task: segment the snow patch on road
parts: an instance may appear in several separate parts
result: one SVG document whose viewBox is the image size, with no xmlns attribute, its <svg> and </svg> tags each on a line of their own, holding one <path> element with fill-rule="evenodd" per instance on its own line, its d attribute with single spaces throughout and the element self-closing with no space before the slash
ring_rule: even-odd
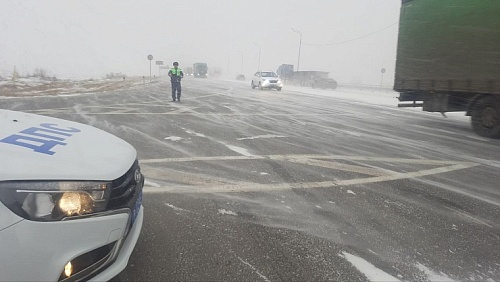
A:
<svg viewBox="0 0 500 282">
<path fill-rule="evenodd" d="M 428 280 L 433 281 L 455 281 L 442 273 L 437 273 L 428 268 L 424 265 L 420 263 L 418 263 L 417 262 L 416 267 L 427 275 Z"/>
<path fill-rule="evenodd" d="M 356 194 L 356 193 L 351 190 L 349 190 L 345 191 L 349 194 L 357 195 Z"/>
<path fill-rule="evenodd" d="M 341 257 L 343 257 L 362 273 L 371 281 L 400 281 L 400 280 L 381 270 L 377 268 L 372 264 L 362 258 L 353 255 L 343 251 Z"/>
<path fill-rule="evenodd" d="M 267 134 L 265 135 L 260 135 L 251 137 L 237 138 L 238 141 L 246 140 L 261 139 L 278 138 L 287 138 L 288 136 L 279 135 Z"/>
<path fill-rule="evenodd" d="M 231 150 L 245 156 L 255 156 L 248 151 L 247 149 L 241 147 L 225 144 L 223 144 Z"/>
<path fill-rule="evenodd" d="M 150 181 L 149 180 L 145 180 L 144 185 L 147 186 L 156 187 L 158 188 L 162 186 L 158 184 Z"/>
<path fill-rule="evenodd" d="M 182 137 L 174 136 L 171 136 L 163 138 L 166 140 L 170 140 L 175 142 L 179 141 L 183 139 Z"/>
<path fill-rule="evenodd" d="M 165 203 L 165 205 L 171 208 L 175 211 L 180 212 L 182 212 L 189 211 L 181 208 L 180 208 L 168 203 Z"/>
<path fill-rule="evenodd" d="M 264 172 L 260 172 L 260 175 L 268 175 L 269 173 Z"/>
<path fill-rule="evenodd" d="M 194 131 L 183 128 L 185 131 L 187 133 L 191 135 L 199 137 L 203 137 L 206 138 L 206 135 L 202 134 L 203 133 L 198 133 Z"/>
<path fill-rule="evenodd" d="M 353 131 L 343 130 L 341 131 L 343 132 L 350 135 L 358 137 L 359 137 L 363 136 L 359 133 Z"/>
<path fill-rule="evenodd" d="M 228 210 L 223 209 L 219 209 L 218 212 L 219 214 L 226 215 L 238 216 L 238 214 L 236 212 Z"/>
</svg>

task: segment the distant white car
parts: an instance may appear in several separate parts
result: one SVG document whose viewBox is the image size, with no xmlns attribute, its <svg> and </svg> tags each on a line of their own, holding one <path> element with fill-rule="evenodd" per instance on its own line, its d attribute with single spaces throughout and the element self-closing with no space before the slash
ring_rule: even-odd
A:
<svg viewBox="0 0 500 282">
<path fill-rule="evenodd" d="M 279 77 L 275 72 L 271 71 L 260 71 L 255 73 L 252 79 L 251 84 L 252 89 L 253 89 L 257 87 L 261 90 L 266 89 L 264 88 L 271 89 L 275 89 L 281 92 L 283 85 L 282 81 Z"/>
<path fill-rule="evenodd" d="M 64 120 L 19 112 L 0 110 L 0 281 L 66 281 L 89 280 L 106 281 L 120 273 L 126 266 L 140 234 L 143 221 L 142 192 L 144 181 L 137 159 L 137 152 L 131 145 L 115 136 L 90 126 Z"/>
</svg>

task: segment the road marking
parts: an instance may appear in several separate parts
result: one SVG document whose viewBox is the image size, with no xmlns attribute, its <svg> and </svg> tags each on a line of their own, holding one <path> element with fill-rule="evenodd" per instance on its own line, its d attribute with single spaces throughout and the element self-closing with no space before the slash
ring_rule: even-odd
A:
<svg viewBox="0 0 500 282">
<path fill-rule="evenodd" d="M 262 274 L 252 265 L 251 264 L 244 260 L 240 257 L 237 258 L 243 263 L 248 266 L 260 277 L 265 281 L 267 282 L 271 282 L 267 277 Z"/>
<path fill-rule="evenodd" d="M 215 93 L 213 94 L 209 94 L 200 96 L 192 97 L 192 99 L 207 98 L 207 97 L 218 96 L 222 94 L 225 94 L 223 93 Z"/>
<path fill-rule="evenodd" d="M 413 178 L 449 172 L 474 167 L 480 164 L 469 162 L 447 161 L 416 159 L 386 158 L 351 156 L 300 155 L 244 155 L 239 156 L 194 157 L 182 158 L 148 159 L 140 160 L 142 170 L 146 177 L 169 182 L 173 182 L 178 184 L 159 187 L 145 187 L 145 193 L 225 193 L 232 192 L 273 191 L 297 189 L 325 188 L 358 185 Z M 212 176 L 152 167 L 151 164 L 168 163 L 195 162 L 207 162 L 241 160 L 264 160 L 264 159 L 308 165 L 368 175 L 373 176 L 360 178 L 343 180 L 303 182 L 295 183 L 266 183 L 244 182 Z M 373 166 L 351 165 L 326 160 L 354 160 L 360 162 L 382 162 L 439 166 L 434 168 L 402 173 L 394 171 L 375 168 Z"/>
<path fill-rule="evenodd" d="M 326 181 L 322 182 L 292 183 L 263 184 L 253 183 L 253 182 L 237 184 L 222 184 L 215 186 L 196 186 L 180 185 L 160 187 L 159 188 L 145 187 L 144 190 L 145 193 L 191 193 L 195 194 L 200 193 L 223 193 L 246 192 L 283 191 L 281 190 L 303 189 L 322 188 L 326 188 L 338 186 L 336 182 L 332 181 Z"/>
<path fill-rule="evenodd" d="M 285 138 L 288 136 L 281 135 L 268 134 L 264 135 L 261 135 L 249 137 L 239 138 L 237 138 L 238 141 L 247 140 L 261 139 L 278 138 Z"/>
<path fill-rule="evenodd" d="M 415 265 L 416 268 L 423 272 L 427 275 L 427 279 L 430 281 L 450 282 L 453 282 L 456 281 L 450 278 L 445 274 L 441 272 L 436 272 L 428 268 L 424 265 L 418 262 Z"/>
<path fill-rule="evenodd" d="M 152 159 L 148 159 L 140 160 L 141 165 L 142 164 L 161 163 L 182 162 L 203 161 L 209 161 L 236 160 L 244 160 L 261 159 L 265 159 L 265 157 L 263 156 L 254 155 L 250 156 L 226 156 L 206 157 L 174 158 Z"/>
<path fill-rule="evenodd" d="M 287 160 L 296 163 L 300 163 L 308 165 L 321 167 L 328 168 L 335 170 L 339 170 L 358 173 L 370 175 L 375 176 L 381 176 L 388 175 L 388 172 L 385 172 L 380 169 L 376 168 L 372 168 L 354 165 L 343 164 L 341 163 L 329 161 L 324 161 L 315 159 L 303 158 L 290 158 Z"/>
<path fill-rule="evenodd" d="M 261 159 L 284 160 L 284 161 L 288 160 L 304 158 L 309 159 L 322 159 L 345 160 L 360 161 L 383 162 L 415 164 L 430 165 L 443 165 L 468 164 L 479 165 L 472 162 L 445 161 L 439 160 L 415 159 L 394 158 L 376 157 L 349 156 L 331 155 L 307 154 L 291 154 L 289 155 L 263 155 L 241 156 L 224 156 L 202 157 L 171 158 L 153 159 L 144 159 L 139 162 L 144 163 L 158 163 L 181 162 L 204 161 L 214 161 L 237 160 L 250 160 Z"/>
<path fill-rule="evenodd" d="M 352 114 L 325 113 L 203 113 L 199 112 L 189 111 L 189 109 L 181 109 L 185 111 L 159 112 L 139 112 L 119 113 L 115 112 L 101 113 L 85 113 L 88 115 L 192 115 L 194 114 L 206 116 L 251 116 L 282 116 L 295 117 L 306 116 L 304 117 L 313 116 L 352 116 Z M 353 133 L 351 135 L 360 136 L 359 134 Z M 75 113 L 64 113 L 67 114 L 77 114 Z"/>
<path fill-rule="evenodd" d="M 148 95 L 148 97 L 155 101 L 160 102 L 165 102 L 160 99 L 150 95 Z"/>
<path fill-rule="evenodd" d="M 367 277 L 369 281 L 400 281 L 400 280 L 387 273 L 380 269 L 374 266 L 373 264 L 362 258 L 351 254 L 344 251 L 340 257 L 344 258 L 353 265 L 356 269 Z"/>
<path fill-rule="evenodd" d="M 437 168 L 406 173 L 399 173 L 395 172 L 395 174 L 391 175 L 377 177 L 356 179 L 348 180 L 344 180 L 338 181 L 338 184 L 343 186 L 364 184 L 382 182 L 397 180 L 426 176 L 436 174 L 449 172 L 453 171 L 472 167 L 478 164 L 473 164 L 463 163 L 465 164 L 460 164 Z"/>
<path fill-rule="evenodd" d="M 145 103 L 137 103 L 115 104 L 112 106 L 100 105 L 83 107 L 79 110 L 91 109 L 92 108 L 103 110 L 111 110 L 107 112 L 94 112 L 86 111 L 85 114 L 97 116 L 102 115 L 143 115 L 147 116 L 156 115 L 172 115 L 187 116 L 191 115 L 216 116 L 227 116 L 231 117 L 236 116 L 258 116 L 267 117 L 265 116 L 302 117 L 329 116 L 353 116 L 356 114 L 350 113 L 338 113 L 334 112 L 318 113 L 220 113 L 216 112 L 212 113 L 206 113 L 196 112 L 195 110 L 201 107 L 190 107 L 177 104 L 175 105 L 180 108 L 166 112 L 137 111 L 137 107 L 131 107 L 134 106 L 157 107 L 169 107 L 170 105 L 162 101 L 161 104 L 155 104 L 147 102 Z M 55 115 L 59 114 L 78 115 L 82 113 L 75 112 L 74 107 L 67 107 L 65 108 L 42 109 L 26 111 L 28 112 L 46 115 Z M 361 135 L 357 133 L 347 132 L 352 135 L 359 136 Z"/>
<path fill-rule="evenodd" d="M 484 225 L 488 227 L 492 228 L 493 226 L 484 221 L 469 214 L 465 212 L 454 208 L 448 207 L 445 206 L 445 208 L 451 211 L 456 213 L 463 218 L 467 219 L 477 224 Z"/>
</svg>

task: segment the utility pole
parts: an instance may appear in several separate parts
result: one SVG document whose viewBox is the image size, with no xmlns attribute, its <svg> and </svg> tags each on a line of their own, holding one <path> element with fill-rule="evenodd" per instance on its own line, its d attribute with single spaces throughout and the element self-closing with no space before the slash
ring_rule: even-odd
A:
<svg viewBox="0 0 500 282">
<path fill-rule="evenodd" d="M 384 74 L 386 71 L 385 67 L 384 69 L 383 67 L 381 70 L 381 79 L 380 86 L 382 89 L 383 85 L 383 78 Z"/>
<path fill-rule="evenodd" d="M 239 50 L 240 49 L 236 49 L 240 54 L 241 52 L 241 57 L 240 70 L 240 74 L 243 74 L 243 51 Z"/>
<path fill-rule="evenodd" d="M 302 36 L 302 32 L 299 31 L 293 28 L 291 28 L 292 30 L 293 31 L 299 34 L 300 36 L 299 43 L 298 60 L 297 67 L 297 71 L 299 71 L 300 63 L 301 48 Z"/>
<path fill-rule="evenodd" d="M 261 71 L 260 67 L 261 57 L 261 47 L 263 47 L 259 44 L 255 42 L 252 42 L 259 47 L 259 52 L 258 67 L 258 71 Z"/>
</svg>

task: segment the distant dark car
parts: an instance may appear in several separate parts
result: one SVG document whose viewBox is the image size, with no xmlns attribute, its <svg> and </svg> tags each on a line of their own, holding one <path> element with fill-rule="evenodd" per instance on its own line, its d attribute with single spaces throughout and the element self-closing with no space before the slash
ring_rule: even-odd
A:
<svg viewBox="0 0 500 282">
<path fill-rule="evenodd" d="M 335 90 L 338 86 L 337 82 L 333 79 L 328 77 L 323 77 L 319 76 L 317 77 L 313 77 L 311 84 L 311 86 L 312 88 L 329 89 Z"/>
<path fill-rule="evenodd" d="M 236 80 L 244 81 L 245 80 L 245 76 L 242 74 L 240 74 L 236 76 Z"/>
</svg>

